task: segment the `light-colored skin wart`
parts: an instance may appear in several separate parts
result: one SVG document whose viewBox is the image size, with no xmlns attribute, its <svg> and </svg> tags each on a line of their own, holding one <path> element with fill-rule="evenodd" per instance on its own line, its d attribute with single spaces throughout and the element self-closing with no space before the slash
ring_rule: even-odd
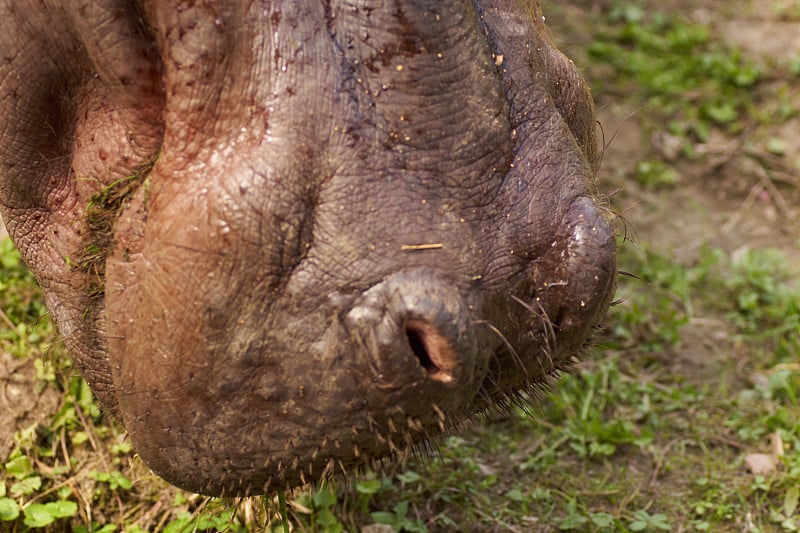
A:
<svg viewBox="0 0 800 533">
<path fill-rule="evenodd" d="M 599 163 L 591 99 L 575 67 L 551 45 L 537 2 L 488 0 L 247 2 L 0 1 L 0 195 L 0 214 L 45 292 L 48 305 L 79 367 L 106 408 L 124 423 L 139 454 L 158 473 L 177 485 L 209 494 L 255 494 L 350 470 L 386 455 L 403 456 L 467 416 L 512 401 L 570 363 L 608 307 L 615 281 L 614 236 L 595 201 L 594 175 Z"/>
</svg>

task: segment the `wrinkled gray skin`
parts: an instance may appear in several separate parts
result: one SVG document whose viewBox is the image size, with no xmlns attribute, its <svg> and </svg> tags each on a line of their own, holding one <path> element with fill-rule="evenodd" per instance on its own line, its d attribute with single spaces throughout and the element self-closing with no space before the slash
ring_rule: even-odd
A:
<svg viewBox="0 0 800 533">
<path fill-rule="evenodd" d="M 609 305 L 615 274 L 614 234 L 595 203 L 594 175 L 599 163 L 592 103 L 577 70 L 550 43 L 537 2 L 489 0 L 123 1 L 0 1 L 0 213 L 45 293 L 46 302 L 79 368 L 107 410 L 124 423 L 139 454 L 154 471 L 179 486 L 210 494 L 250 494 L 286 487 L 352 469 L 384 456 L 401 456 L 465 418 L 541 387 L 555 372 L 568 367 Z M 125 202 L 105 200 L 111 190 Z"/>
</svg>

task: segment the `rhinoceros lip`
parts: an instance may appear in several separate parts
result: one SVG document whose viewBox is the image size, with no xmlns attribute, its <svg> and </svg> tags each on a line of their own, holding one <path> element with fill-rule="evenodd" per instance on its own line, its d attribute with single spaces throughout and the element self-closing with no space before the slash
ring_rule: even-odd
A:
<svg viewBox="0 0 800 533">
<path fill-rule="evenodd" d="M 105 288 L 105 275 L 106 261 L 114 246 L 114 225 L 127 202 L 138 189 L 145 184 L 159 154 L 157 153 L 138 166 L 127 176 L 113 182 L 92 196 L 86 208 L 84 221 L 88 230 L 79 254 L 72 268 L 87 275 L 87 285 L 84 291 L 91 301 L 96 302 L 104 296 Z"/>
</svg>

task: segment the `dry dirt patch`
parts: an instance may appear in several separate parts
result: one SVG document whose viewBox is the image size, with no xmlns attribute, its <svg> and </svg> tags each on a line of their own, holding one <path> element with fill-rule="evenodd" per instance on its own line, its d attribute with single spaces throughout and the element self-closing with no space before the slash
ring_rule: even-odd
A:
<svg viewBox="0 0 800 533">
<path fill-rule="evenodd" d="M 0 351 L 0 459 L 5 459 L 14 447 L 14 433 L 37 423 L 45 423 L 58 406 L 60 399 L 60 393 L 52 386 L 40 380 L 36 375 L 34 359 L 19 360 L 4 352 Z"/>
<path fill-rule="evenodd" d="M 602 168 L 601 185 L 605 191 L 617 191 L 615 203 L 624 216 L 635 240 L 656 246 L 660 252 L 689 262 L 703 246 L 721 247 L 729 253 L 745 247 L 755 248 L 780 247 L 800 273 L 800 119 L 795 118 L 781 124 L 752 124 L 737 137 L 716 134 L 694 147 L 696 152 L 706 156 L 692 160 L 683 159 L 669 149 L 669 133 L 651 128 L 650 109 L 624 95 L 595 92 L 595 99 L 607 146 Z M 644 2 L 643 10 L 679 13 L 694 22 L 709 25 L 716 38 L 742 50 L 745 55 L 766 66 L 781 65 L 800 58 L 800 1 L 765 2 L 744 1 L 699 3 L 685 0 L 669 0 L 665 2 Z M 559 43 L 569 51 L 573 51 L 589 79 L 604 75 L 587 58 L 581 59 L 577 44 L 585 45 L 592 37 L 592 17 L 612 8 L 611 2 L 583 1 L 559 7 L 547 20 L 556 27 L 556 35 L 569 35 L 571 40 Z M 632 178 L 636 163 L 646 159 L 657 159 L 672 165 L 678 172 L 679 180 L 676 186 L 652 190 L 642 187 Z M 769 139 L 778 139 L 785 145 L 785 155 L 780 158 L 764 150 Z M 800 102 L 800 83 L 791 89 L 794 94 L 788 101 Z M 793 19 L 787 13 L 797 14 Z"/>
</svg>

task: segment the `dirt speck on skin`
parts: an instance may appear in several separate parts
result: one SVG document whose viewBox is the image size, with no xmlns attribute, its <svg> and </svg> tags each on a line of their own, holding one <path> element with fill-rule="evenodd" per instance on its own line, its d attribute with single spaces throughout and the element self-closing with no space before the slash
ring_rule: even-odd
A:
<svg viewBox="0 0 800 533">
<path fill-rule="evenodd" d="M 5 460 L 14 447 L 14 436 L 16 432 L 35 424 L 45 422 L 48 416 L 55 411 L 60 400 L 60 394 L 50 385 L 37 379 L 33 359 L 19 360 L 4 352 L 0 351 L 0 459 Z"/>
</svg>

